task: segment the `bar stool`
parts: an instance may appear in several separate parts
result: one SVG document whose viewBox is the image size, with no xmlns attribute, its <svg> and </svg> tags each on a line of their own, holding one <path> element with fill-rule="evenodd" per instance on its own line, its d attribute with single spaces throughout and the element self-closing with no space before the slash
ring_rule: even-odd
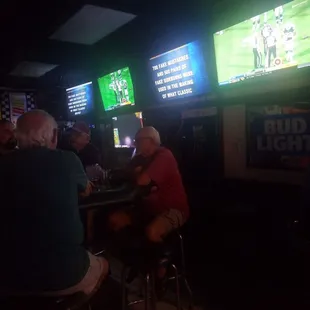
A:
<svg viewBox="0 0 310 310">
<path fill-rule="evenodd" d="M 0 309 L 7 310 L 20 310 L 24 309 L 39 310 L 43 309 L 46 310 L 80 310 L 84 309 L 91 310 L 92 308 L 90 302 L 93 296 L 96 294 L 100 287 L 104 278 L 102 276 L 92 294 L 88 295 L 82 292 L 78 292 L 74 294 L 66 296 L 48 297 L 50 296 L 32 296 L 28 295 L 20 296 L 16 296 L 12 295 L 8 296 L 0 296 Z M 103 254 L 106 250 L 101 250 L 94 253 L 95 256 L 99 256 Z"/>
<path fill-rule="evenodd" d="M 139 273 L 142 274 L 144 281 L 144 299 L 133 301 L 128 304 L 127 300 L 128 294 L 126 286 L 127 282 L 128 271 L 130 270 L 131 266 L 125 264 L 122 273 L 121 283 L 122 297 L 122 310 L 126 310 L 128 306 L 131 306 L 140 303 L 145 302 L 144 310 L 156 310 L 156 306 L 157 298 L 155 288 L 155 274 L 156 268 L 158 264 L 151 262 L 147 262 L 147 264 L 143 266 L 139 269 Z M 178 239 L 178 246 L 179 254 L 181 259 L 179 263 L 180 267 L 178 269 L 173 256 L 176 256 L 176 251 L 172 251 L 171 255 L 169 255 L 167 267 L 167 273 L 172 270 L 173 272 L 173 276 L 168 278 L 168 282 L 174 280 L 175 284 L 176 304 L 177 310 L 181 310 L 180 291 L 180 281 L 183 281 L 185 287 L 189 296 L 189 305 L 188 309 L 192 309 L 192 302 L 193 294 L 186 277 L 185 264 L 184 246 L 183 239 L 182 235 L 178 232 L 173 232 L 174 236 Z"/>
<path fill-rule="evenodd" d="M 60 297 L 53 297 L 31 296 L 9 296 L 0 298 L 0 308 L 4 310 L 20 310 L 24 309 L 39 310 L 43 309 L 46 310 L 75 310 L 86 309 L 91 310 L 91 306 L 89 303 L 90 297 L 81 292 L 68 296 Z"/>
</svg>

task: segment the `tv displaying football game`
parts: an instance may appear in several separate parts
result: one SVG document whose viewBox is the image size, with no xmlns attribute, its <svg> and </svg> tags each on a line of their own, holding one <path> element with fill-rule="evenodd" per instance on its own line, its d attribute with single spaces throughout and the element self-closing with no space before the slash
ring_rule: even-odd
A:
<svg viewBox="0 0 310 310">
<path fill-rule="evenodd" d="M 157 56 L 150 59 L 150 64 L 154 86 L 159 99 L 162 101 L 185 98 L 186 97 L 202 95 L 210 91 L 210 84 L 205 65 L 202 49 L 199 41 L 195 41 L 172 50 Z"/>
<path fill-rule="evenodd" d="M 143 120 L 141 112 L 137 112 L 131 114 L 118 116 L 112 118 L 113 122 L 114 144 L 116 148 L 135 148 L 135 136 L 138 130 L 143 127 Z"/>
<path fill-rule="evenodd" d="M 282 69 L 289 68 L 295 69 L 310 66 L 310 34 L 308 27 L 310 20 L 310 0 L 295 0 L 253 17 L 238 24 L 214 34 L 214 38 L 218 79 L 220 85 L 239 82 L 259 76 L 270 74 Z"/>
<path fill-rule="evenodd" d="M 83 84 L 70 88 L 66 89 L 66 93 L 67 103 L 69 118 L 75 118 L 88 113 L 92 110 L 93 106 L 93 87 L 92 82 L 88 82 L 88 83 Z"/>
<path fill-rule="evenodd" d="M 121 69 L 100 78 L 98 80 L 99 87 L 102 100 L 105 111 L 109 111 L 123 106 L 130 105 L 135 105 L 135 101 L 133 84 L 131 76 L 130 70 L 127 66 L 126 68 Z"/>
</svg>

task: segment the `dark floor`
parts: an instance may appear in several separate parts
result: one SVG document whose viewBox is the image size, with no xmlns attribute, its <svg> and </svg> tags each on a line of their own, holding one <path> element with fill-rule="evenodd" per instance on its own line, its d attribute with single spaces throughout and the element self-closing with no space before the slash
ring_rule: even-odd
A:
<svg viewBox="0 0 310 310">
<path fill-rule="evenodd" d="M 198 302 L 212 309 L 281 309 L 303 309 L 310 306 L 310 288 L 305 287 L 307 283 L 303 280 L 306 274 L 306 268 L 310 258 L 307 254 L 307 244 L 299 246 L 289 226 L 299 215 L 300 211 L 299 205 L 300 189 L 292 186 L 238 182 L 234 181 L 222 183 L 204 188 L 191 188 L 189 192 L 192 209 L 192 217 L 184 234 L 186 238 L 188 267 Z"/>
<path fill-rule="evenodd" d="M 206 309 L 310 309 L 310 290 L 309 279 L 310 251 L 307 244 L 302 240 L 298 239 L 289 227 L 299 214 L 299 204 L 300 191 L 297 187 L 269 184 L 249 183 L 232 181 L 203 186 L 187 185 L 191 207 L 191 218 L 183 232 L 189 277 L 194 290 L 196 303 Z M 113 283 L 110 296 L 120 291 Z M 108 309 L 102 305 L 97 309 Z"/>
</svg>

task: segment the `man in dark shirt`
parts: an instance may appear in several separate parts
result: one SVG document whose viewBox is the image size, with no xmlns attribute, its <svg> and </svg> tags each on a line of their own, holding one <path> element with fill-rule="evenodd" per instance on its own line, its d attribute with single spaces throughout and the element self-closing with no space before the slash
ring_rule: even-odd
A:
<svg viewBox="0 0 310 310">
<path fill-rule="evenodd" d="M 82 246 L 84 235 L 78 207 L 78 193 L 90 194 L 90 186 L 82 165 L 77 156 L 71 152 L 56 150 L 57 140 L 57 125 L 54 119 L 46 112 L 39 110 L 33 110 L 20 117 L 17 122 L 16 135 L 19 149 L 0 159 L 0 195 L 2 200 L 0 207 L 2 222 L 0 226 L 0 244 L 5 253 L 0 259 L 0 290 L 17 293 L 27 293 L 59 295 L 68 295 L 81 291 L 87 294 L 91 294 L 108 272 L 108 264 L 104 259 L 96 258 L 85 250 Z"/>
<path fill-rule="evenodd" d="M 74 126 L 70 130 L 66 138 L 60 144 L 60 148 L 64 150 L 69 150 L 75 153 L 80 159 L 85 169 L 89 166 L 93 166 L 101 163 L 101 158 L 99 150 L 95 146 L 90 143 L 91 134 L 89 126 L 83 122 L 76 122 Z"/>
<path fill-rule="evenodd" d="M 14 126 L 10 121 L 6 120 L 0 120 L 0 156 L 8 153 L 12 151 L 16 146 L 16 141 L 14 135 Z"/>
</svg>

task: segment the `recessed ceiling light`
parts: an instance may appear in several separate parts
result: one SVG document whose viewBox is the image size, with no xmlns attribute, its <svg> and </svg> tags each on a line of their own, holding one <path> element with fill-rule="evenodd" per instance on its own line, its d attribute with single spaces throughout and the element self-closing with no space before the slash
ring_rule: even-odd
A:
<svg viewBox="0 0 310 310">
<path fill-rule="evenodd" d="M 37 62 L 24 61 L 20 63 L 19 63 L 15 69 L 10 72 L 10 75 L 14 76 L 25 77 L 30 77 L 37 78 L 43 76 L 43 75 L 57 67 L 58 65 L 53 64 L 49 64 Z"/>
<path fill-rule="evenodd" d="M 92 5 L 86 5 L 73 16 L 50 37 L 50 39 L 66 42 L 89 45 L 94 44 L 103 38 L 134 19 L 136 15 Z"/>
</svg>

